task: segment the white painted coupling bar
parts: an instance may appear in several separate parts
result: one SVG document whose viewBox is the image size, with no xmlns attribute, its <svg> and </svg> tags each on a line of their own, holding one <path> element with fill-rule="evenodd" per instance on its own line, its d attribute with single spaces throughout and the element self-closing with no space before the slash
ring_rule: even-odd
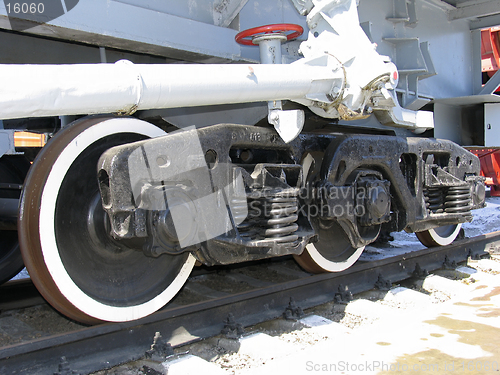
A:
<svg viewBox="0 0 500 375">
<path fill-rule="evenodd" d="M 0 119 L 105 113 L 131 113 L 140 110 L 266 101 L 303 99 L 331 93 L 334 86 L 342 85 L 343 77 L 341 70 L 335 71 L 325 66 L 312 66 L 298 63 L 279 65 L 241 64 L 133 64 L 127 61 L 120 61 L 114 64 L 42 65 L 0 65 Z"/>
</svg>

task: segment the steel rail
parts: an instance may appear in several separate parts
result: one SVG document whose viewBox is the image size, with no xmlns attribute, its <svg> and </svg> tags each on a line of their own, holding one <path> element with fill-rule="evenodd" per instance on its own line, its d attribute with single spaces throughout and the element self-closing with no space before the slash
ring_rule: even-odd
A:
<svg viewBox="0 0 500 375">
<path fill-rule="evenodd" d="M 223 320 L 231 312 L 242 326 L 252 325 L 281 316 L 288 305 L 291 297 L 304 309 L 334 300 L 339 291 L 347 288 L 353 294 L 372 289 L 381 274 L 392 283 L 412 277 L 417 264 L 423 269 L 430 271 L 441 268 L 446 257 L 450 262 L 462 262 L 470 256 L 479 256 L 500 249 L 500 231 L 458 241 L 448 246 L 419 250 L 406 254 L 375 261 L 359 262 L 344 272 L 313 275 L 304 274 L 303 278 L 259 288 L 246 292 L 226 296 L 188 305 L 167 307 L 152 315 L 140 320 L 125 323 L 105 324 L 84 328 L 76 331 L 0 348 L 0 374 L 52 374 L 57 371 L 61 356 L 66 357 L 73 371 L 82 374 L 89 373 L 141 358 L 146 350 L 150 348 L 154 334 L 158 332 L 175 347 L 218 334 L 224 326 Z"/>
<path fill-rule="evenodd" d="M 23 279 L 19 280 L 12 280 L 0 286 L 0 311 L 17 309 L 29 307 L 45 303 L 44 299 L 39 293 L 30 279 Z"/>
</svg>

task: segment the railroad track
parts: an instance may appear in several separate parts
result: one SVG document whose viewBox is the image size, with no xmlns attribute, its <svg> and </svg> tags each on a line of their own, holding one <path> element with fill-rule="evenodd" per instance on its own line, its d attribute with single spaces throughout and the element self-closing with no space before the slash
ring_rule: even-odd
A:
<svg viewBox="0 0 500 375">
<path fill-rule="evenodd" d="M 157 331 L 173 346 L 180 346 L 204 338 L 219 334 L 224 327 L 226 318 L 232 313 L 238 323 L 245 327 L 281 316 L 289 305 L 291 297 L 303 309 L 319 305 L 334 300 L 347 299 L 349 295 L 372 289 L 377 285 L 381 287 L 415 276 L 415 272 L 430 271 L 443 267 L 445 260 L 450 265 L 466 260 L 469 256 L 477 257 L 500 249 L 500 231 L 459 241 L 448 246 L 414 251 L 410 253 L 370 262 L 359 262 L 344 272 L 314 275 L 301 271 L 291 260 L 267 262 L 230 268 L 222 268 L 210 273 L 200 271 L 190 279 L 179 295 L 166 307 L 153 315 L 133 322 L 100 325 L 89 327 L 74 323 L 50 310 L 48 306 L 43 307 L 63 322 L 63 329 L 37 338 L 28 332 L 27 323 L 17 329 L 18 337 L 6 346 L 0 347 L 0 374 L 53 374 L 57 372 L 62 356 L 66 358 L 70 366 L 70 372 L 85 374 L 111 367 L 124 362 L 140 359 L 150 347 Z M 15 312 L 3 311 L 2 319 L 8 318 L 15 319 Z M 5 333 L 5 324 L 0 323 L 0 328 Z M 2 287 L 0 296 L 4 296 Z"/>
<path fill-rule="evenodd" d="M 0 311 L 11 310 L 29 307 L 46 303 L 30 279 L 22 279 L 20 280 L 14 280 L 6 283 L 0 287 Z"/>
</svg>

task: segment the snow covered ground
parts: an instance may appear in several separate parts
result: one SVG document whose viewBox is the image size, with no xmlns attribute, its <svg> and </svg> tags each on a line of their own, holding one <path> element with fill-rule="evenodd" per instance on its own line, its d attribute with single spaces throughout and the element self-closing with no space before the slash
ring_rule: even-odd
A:
<svg viewBox="0 0 500 375">
<path fill-rule="evenodd" d="M 29 275 L 25 267 L 19 274 L 15 276 L 12 280 L 24 279 L 29 278 Z"/>
<path fill-rule="evenodd" d="M 464 229 L 466 237 L 473 237 L 482 234 L 484 234 L 500 230 L 500 197 L 486 197 L 487 207 L 477 210 L 472 211 L 474 219 L 471 223 L 462 224 Z"/>
</svg>

